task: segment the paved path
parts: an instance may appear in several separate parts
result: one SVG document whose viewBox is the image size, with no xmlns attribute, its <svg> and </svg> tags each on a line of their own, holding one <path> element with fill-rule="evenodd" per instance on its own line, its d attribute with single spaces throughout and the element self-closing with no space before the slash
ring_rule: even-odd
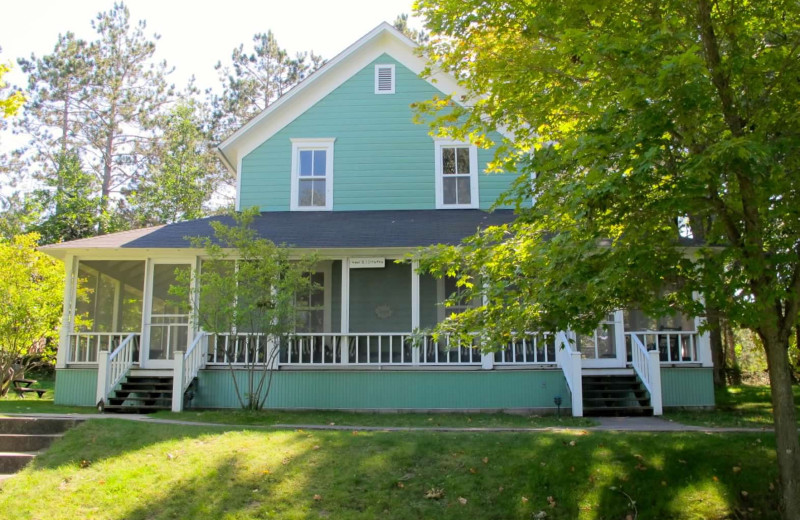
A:
<svg viewBox="0 0 800 520">
<path fill-rule="evenodd" d="M 515 427 L 404 427 L 303 424 L 245 425 L 200 422 L 155 418 L 141 414 L 31 414 L 8 413 L 3 415 L 50 418 L 91 419 L 122 419 L 149 423 L 194 426 L 217 427 L 232 429 L 329 430 L 334 431 L 348 431 L 427 432 L 499 433 L 505 432 L 518 433 L 586 431 L 653 432 L 692 432 L 715 433 L 771 433 L 773 428 L 752 428 L 708 427 L 687 425 L 656 417 L 592 417 L 600 424 L 589 427 L 541 427 L 537 428 Z"/>
</svg>

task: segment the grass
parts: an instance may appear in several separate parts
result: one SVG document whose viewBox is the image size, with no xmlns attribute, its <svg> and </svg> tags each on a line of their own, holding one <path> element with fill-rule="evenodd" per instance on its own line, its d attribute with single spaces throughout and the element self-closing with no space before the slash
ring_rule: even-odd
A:
<svg viewBox="0 0 800 520">
<path fill-rule="evenodd" d="M 715 390 L 716 407 L 714 410 L 702 411 L 668 411 L 666 417 L 671 420 L 683 423 L 711 427 L 757 427 L 772 428 L 774 424 L 772 414 L 771 394 L 769 386 L 756 386 L 740 385 Z M 800 385 L 794 385 L 793 390 L 798 419 L 798 426 L 800 426 Z"/>
<path fill-rule="evenodd" d="M 59 414 L 82 413 L 94 413 L 97 411 L 92 407 L 81 407 L 54 405 L 54 390 L 55 380 L 38 379 L 36 384 L 32 385 L 31 388 L 36 388 L 45 389 L 46 393 L 39 399 L 35 393 L 28 393 L 23 397 L 18 396 L 13 390 L 9 390 L 8 394 L 4 397 L 0 398 L 0 414 L 7 413 L 55 413 Z"/>
<path fill-rule="evenodd" d="M 522 428 L 555 427 L 585 427 L 597 424 L 592 419 L 549 415 L 544 416 L 500 413 L 370 413 L 330 411 L 291 411 L 265 410 L 256 412 L 237 410 L 208 410 L 206 411 L 188 411 L 180 413 L 158 412 L 153 417 L 167 419 L 224 424 L 270 426 L 278 424 L 299 425 L 321 424 L 325 425 L 387 427 L 451 427 L 474 428 Z"/>
<path fill-rule="evenodd" d="M 131 422 L 112 420 L 90 420 L 67 433 L 19 475 L 0 484 L 0 511 L 13 511 L 16 519 L 161 519 L 174 518 L 258 519 L 399 519 L 432 518 L 531 519 L 544 510 L 547 519 L 650 518 L 690 519 L 778 518 L 774 442 L 771 434 L 645 434 L 590 432 L 530 434 L 518 433 L 358 432 L 354 431 L 272 431 Z"/>
</svg>

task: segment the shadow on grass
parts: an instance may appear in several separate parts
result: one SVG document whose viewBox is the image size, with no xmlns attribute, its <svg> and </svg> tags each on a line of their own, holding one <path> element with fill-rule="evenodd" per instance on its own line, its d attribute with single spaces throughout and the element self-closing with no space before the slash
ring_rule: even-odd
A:
<svg viewBox="0 0 800 520">
<path fill-rule="evenodd" d="M 549 519 L 624 518 L 636 510 L 640 518 L 777 518 L 777 492 L 769 488 L 776 475 L 773 437 L 767 434 L 743 435 L 593 433 L 497 434 L 412 432 L 402 433 L 335 431 L 263 431 L 94 420 L 71 431 L 31 468 L 35 471 L 69 468 L 70 485 L 82 486 L 74 502 L 84 500 L 108 514 L 97 518 L 283 518 L 290 519 L 335 518 L 392 519 L 433 518 L 530 519 L 543 510 Z M 55 492 L 45 506 L 57 513 L 63 492 Z M 103 487 L 116 486 L 122 491 L 103 498 Z M 53 493 L 58 483 L 42 482 L 43 493 Z M 22 488 L 13 488 L 19 500 L 26 500 Z M 135 489 L 136 500 L 126 497 Z"/>
</svg>

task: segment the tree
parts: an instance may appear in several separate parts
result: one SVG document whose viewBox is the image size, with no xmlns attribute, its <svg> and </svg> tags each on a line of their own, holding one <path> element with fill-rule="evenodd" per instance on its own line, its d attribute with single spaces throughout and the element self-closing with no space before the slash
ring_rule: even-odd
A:
<svg viewBox="0 0 800 520">
<path fill-rule="evenodd" d="M 312 255 L 292 256 L 288 250 L 260 237 L 251 226 L 258 211 L 254 208 L 232 216 L 235 225 L 230 226 L 218 221 L 211 222 L 215 237 L 195 239 L 193 246 L 205 249 L 206 257 L 197 281 L 198 293 L 192 295 L 195 303 L 192 307 L 196 322 L 202 330 L 221 337 L 224 354 L 230 370 L 236 394 L 242 408 L 252 410 L 262 410 L 269 394 L 276 361 L 282 345 L 286 344 L 295 331 L 296 321 L 295 311 L 297 296 L 310 291 L 312 286 L 308 273 L 312 272 L 317 258 Z M 190 301 L 189 294 L 185 294 L 188 283 L 170 289 L 179 297 L 179 301 Z M 242 365 L 236 362 L 244 362 L 244 375 L 240 373 Z"/>
<path fill-rule="evenodd" d="M 210 138 L 203 126 L 201 108 L 194 100 L 183 100 L 158 122 L 163 134 L 154 142 L 155 150 L 151 153 L 146 171 L 128 198 L 132 215 L 131 220 L 138 226 L 147 226 L 199 218 L 205 215 L 204 205 L 211 197 L 219 180 L 217 160 L 210 146 Z"/>
<path fill-rule="evenodd" d="M 280 47 L 272 32 L 253 35 L 253 50 L 249 53 L 245 51 L 243 44 L 233 50 L 230 65 L 224 67 L 220 61 L 215 67 L 223 84 L 223 93 L 213 98 L 215 129 L 215 135 L 218 140 L 222 140 L 268 106 L 324 63 L 321 57 L 311 52 L 298 53 L 292 59 L 286 50 Z"/>
<path fill-rule="evenodd" d="M 408 21 L 409 16 L 406 12 L 398 15 L 393 23 L 394 28 L 395 28 L 401 32 L 410 39 L 421 45 L 425 45 L 429 42 L 430 36 L 426 31 L 414 29 L 409 26 Z"/>
<path fill-rule="evenodd" d="M 25 100 L 24 96 L 21 91 L 16 91 L 9 94 L 0 96 L 0 120 L 13 116 L 23 104 Z M 10 71 L 10 67 L 0 63 L 0 92 L 6 88 L 6 84 L 2 78 L 6 73 Z"/>
<path fill-rule="evenodd" d="M 57 331 L 61 316 L 61 302 L 64 282 L 63 271 L 57 261 L 36 250 L 37 234 L 17 235 L 11 242 L 0 241 L 0 259 L 5 271 L 0 280 L 0 296 L 3 302 L 3 312 L 0 316 L 0 397 L 8 392 L 14 377 L 39 364 L 52 363 L 55 358 L 54 340 L 57 336 Z"/>
<path fill-rule="evenodd" d="M 444 325 L 458 329 L 482 326 L 485 336 L 499 344 L 508 330 L 592 330 L 607 311 L 637 303 L 654 315 L 678 311 L 701 316 L 709 305 L 734 324 L 755 331 L 763 343 L 769 367 L 784 518 L 800 518 L 800 450 L 787 353 L 800 308 L 800 142 L 800 117 L 797 112 L 800 35 L 800 12 L 796 4 L 769 0 L 748 3 L 703 0 L 644 2 L 529 2 L 523 7 L 498 1 L 420 0 L 417 8 L 434 36 L 428 50 L 433 64 L 453 73 L 470 93 L 465 100 L 436 99 L 420 106 L 453 136 L 486 145 L 488 130 L 501 129 L 512 138 L 500 145 L 495 168 L 517 168 L 521 175 L 507 201 L 516 201 L 519 217 L 512 225 L 488 230 L 459 247 L 434 249 L 422 266 L 438 274 L 458 272 L 466 298 L 485 297 L 487 302 Z M 706 305 L 691 298 L 702 293 Z M 479 272 L 481 284 L 469 276 Z M 697 247 L 687 251 L 690 238 Z"/>
</svg>

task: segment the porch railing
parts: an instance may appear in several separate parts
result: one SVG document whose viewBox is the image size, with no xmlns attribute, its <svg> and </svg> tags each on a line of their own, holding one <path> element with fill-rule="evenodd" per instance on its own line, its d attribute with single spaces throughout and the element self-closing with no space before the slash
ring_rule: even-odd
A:
<svg viewBox="0 0 800 520">
<path fill-rule="evenodd" d="M 581 353 L 572 349 L 570 342 L 565 332 L 557 332 L 555 339 L 555 351 L 557 364 L 562 370 L 571 393 L 572 415 L 576 417 L 583 416 L 582 374 Z"/>
<path fill-rule="evenodd" d="M 412 333 L 299 333 L 287 339 L 281 344 L 277 364 L 283 366 L 424 366 L 481 366 L 482 356 L 474 341 L 467 344 L 459 344 L 455 337 L 445 336 L 436 340 L 431 336 L 424 336 L 416 342 Z M 253 362 L 264 363 L 267 358 L 267 346 L 263 335 L 251 333 L 234 334 L 208 334 L 208 366 L 227 365 L 229 361 L 235 365 L 245 365 Z M 523 365 L 555 363 L 555 343 L 553 335 L 530 334 L 510 343 L 495 355 L 498 365 Z"/>
<path fill-rule="evenodd" d="M 73 333 L 69 335 L 67 363 L 79 365 L 81 364 L 92 365 L 98 363 L 98 355 L 100 351 L 113 352 L 132 332 L 81 332 L 79 333 Z M 138 336 L 140 333 L 134 333 Z"/>
<path fill-rule="evenodd" d="M 631 363 L 634 350 L 632 346 L 632 338 L 635 338 L 644 345 L 647 351 L 657 351 L 660 362 L 665 363 L 698 363 L 697 342 L 697 333 L 693 331 L 625 331 L 627 361 Z"/>
<path fill-rule="evenodd" d="M 198 331 L 185 353 L 180 351 L 175 351 L 174 356 L 174 360 L 175 364 L 174 369 L 172 401 L 172 411 L 179 412 L 183 410 L 183 401 L 184 395 L 191 383 L 198 374 L 200 369 L 205 366 L 208 355 L 208 334 L 202 331 Z"/>
<path fill-rule="evenodd" d="M 636 335 L 630 336 L 632 347 L 632 366 L 650 394 L 650 400 L 654 415 L 663 415 L 661 387 L 661 368 L 658 351 L 654 350 L 648 350 Z"/>
<path fill-rule="evenodd" d="M 109 395 L 126 375 L 134 364 L 134 353 L 139 351 L 139 333 L 130 333 L 112 352 L 106 351 L 100 351 L 98 354 L 98 365 L 96 401 L 98 405 L 106 403 Z"/>
</svg>

